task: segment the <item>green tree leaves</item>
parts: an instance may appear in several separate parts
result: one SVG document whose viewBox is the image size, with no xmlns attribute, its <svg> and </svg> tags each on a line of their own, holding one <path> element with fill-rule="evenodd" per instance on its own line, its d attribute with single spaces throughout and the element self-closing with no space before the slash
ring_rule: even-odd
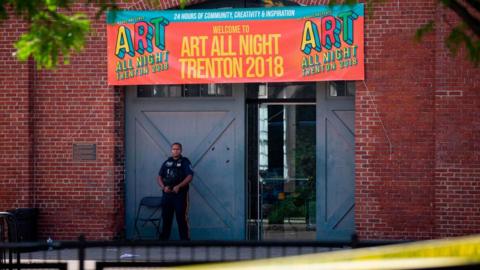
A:
<svg viewBox="0 0 480 270">
<path fill-rule="evenodd" d="M 58 63 L 61 55 L 64 63 L 68 64 L 72 52 L 80 52 L 84 47 L 86 37 L 90 29 L 90 22 L 84 14 L 75 14 L 70 16 L 57 13 L 50 5 L 46 11 L 38 13 L 32 17 L 30 30 L 21 36 L 19 40 L 14 44 L 17 51 L 17 58 L 20 60 L 26 60 L 31 56 L 34 58 L 38 68 L 54 68 Z"/>
<path fill-rule="evenodd" d="M 15 54 L 18 60 L 26 60 L 31 56 L 35 61 L 38 68 L 55 68 L 58 64 L 60 59 L 63 58 L 63 62 L 68 64 L 72 53 L 81 51 L 84 47 L 86 38 L 90 30 L 90 21 L 86 15 L 80 13 L 72 14 L 70 9 L 74 2 L 73 0 L 0 0 L 0 19 L 4 20 L 7 19 L 9 14 L 6 10 L 11 10 L 19 18 L 24 20 L 28 23 L 29 27 L 28 31 L 22 35 L 15 44 L 16 52 Z M 108 9 L 116 9 L 115 0 L 86 0 L 83 4 L 95 4 L 99 10 L 97 14 L 98 16 Z"/>
</svg>

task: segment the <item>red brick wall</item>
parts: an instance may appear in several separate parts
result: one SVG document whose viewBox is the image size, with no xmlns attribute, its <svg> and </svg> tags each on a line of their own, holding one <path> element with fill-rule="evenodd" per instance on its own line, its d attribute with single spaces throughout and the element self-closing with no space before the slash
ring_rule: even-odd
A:
<svg viewBox="0 0 480 270">
<path fill-rule="evenodd" d="M 465 52 L 461 51 L 457 57 L 452 57 L 445 48 L 443 41 L 450 30 L 449 25 L 455 25 L 457 18 L 451 12 L 447 12 L 443 9 L 437 9 L 437 48 L 435 58 L 436 69 L 435 74 L 435 104 L 436 110 L 435 114 L 436 130 L 435 139 L 436 143 L 435 148 L 435 209 L 436 237 L 455 236 L 476 233 L 480 233 L 480 69 L 472 67 L 465 57 Z"/>
<path fill-rule="evenodd" d="M 41 237 L 51 236 L 55 239 L 73 239 L 84 233 L 88 239 L 112 239 L 119 229 L 117 223 L 123 224 L 123 201 L 119 196 L 123 196 L 121 186 L 123 158 L 121 145 L 123 145 L 123 104 L 121 91 L 107 86 L 106 66 L 107 62 L 105 51 L 106 37 L 106 29 L 103 16 L 100 20 L 93 20 L 91 26 L 92 30 L 84 51 L 80 54 L 73 57 L 69 65 L 61 65 L 54 71 L 37 71 L 34 108 L 35 112 L 35 205 L 40 209 L 39 228 Z M 73 145 L 76 143 L 96 144 L 97 156 L 96 161 L 73 161 Z M 94 17 L 96 9 L 80 5 L 75 11 L 82 11 Z"/>
<path fill-rule="evenodd" d="M 365 19 L 365 34 L 366 76 L 365 84 L 358 83 L 356 99 L 356 228 L 361 239 L 413 239 L 431 238 L 434 229 L 433 209 L 434 193 L 435 138 L 434 105 L 434 63 L 435 51 L 431 44 L 434 40 L 431 34 L 421 44 L 413 41 L 415 30 L 435 17 L 435 1 L 417 1 L 390 1 L 384 4 L 378 4 L 374 7 L 373 15 Z"/>
<path fill-rule="evenodd" d="M 374 8 L 374 16 L 366 19 L 366 88 L 362 82 L 358 84 L 356 102 L 356 215 L 357 231 L 362 239 L 418 239 L 480 233 L 480 158 L 480 119 L 480 74 L 462 55 L 455 57 L 450 56 L 442 43 L 448 30 L 444 19 L 448 18 L 450 23 L 455 22 L 455 16 L 436 5 L 436 1 L 391 1 Z M 414 30 L 432 18 L 437 22 L 436 31 L 418 44 L 412 42 Z"/>
<path fill-rule="evenodd" d="M 31 142 L 33 138 L 31 130 L 32 129 L 31 114 L 31 101 L 29 79 L 31 75 L 31 63 L 18 63 L 12 55 L 14 51 L 13 44 L 17 39 L 25 28 L 26 24 L 20 21 L 14 19 L 10 19 L 3 22 L 0 27 L 0 140 L 0 211 L 5 211 L 12 208 L 32 206 L 32 183 L 33 179 L 32 174 L 32 153 Z"/>
<path fill-rule="evenodd" d="M 84 53 L 73 58 L 70 66 L 60 66 L 58 70 L 34 72 L 28 67 L 33 67 L 32 63 L 19 63 L 12 57 L 14 41 L 26 26 L 24 23 L 11 20 L 4 22 L 1 29 L 1 49 L 0 132 L 0 168 L 0 211 L 18 207 L 36 207 L 40 209 L 39 228 L 41 238 L 49 235 L 57 239 L 72 239 L 84 232 L 88 238 L 103 239 L 111 238 L 123 228 L 123 110 L 123 91 L 107 87 L 106 82 L 105 30 L 104 19 L 92 23 L 93 33 L 89 39 Z M 77 162 L 72 159 L 72 143 L 95 143 L 97 147 L 97 161 L 89 162 Z M 95 10 L 90 10 L 93 19 Z"/>
</svg>

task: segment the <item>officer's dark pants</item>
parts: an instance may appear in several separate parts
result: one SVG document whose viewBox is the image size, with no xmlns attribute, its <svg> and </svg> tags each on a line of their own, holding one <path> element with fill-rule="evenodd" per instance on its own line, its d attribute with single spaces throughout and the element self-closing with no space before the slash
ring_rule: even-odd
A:
<svg viewBox="0 0 480 270">
<path fill-rule="evenodd" d="M 188 192 L 183 191 L 178 193 L 163 193 L 163 204 L 162 217 L 163 221 L 162 232 L 160 236 L 160 240 L 168 240 L 170 236 L 173 218 L 174 212 L 175 214 L 179 231 L 180 240 L 190 240 L 187 212 L 188 202 Z"/>
</svg>

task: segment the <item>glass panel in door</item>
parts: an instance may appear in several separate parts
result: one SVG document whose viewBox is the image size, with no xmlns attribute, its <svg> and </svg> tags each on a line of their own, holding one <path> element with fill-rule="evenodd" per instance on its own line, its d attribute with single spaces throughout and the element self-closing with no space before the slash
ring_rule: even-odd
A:
<svg viewBox="0 0 480 270">
<path fill-rule="evenodd" d="M 315 105 L 283 104 L 264 104 L 258 104 L 258 129 L 257 133 L 258 139 L 258 206 L 260 222 L 260 238 L 264 240 L 312 240 L 316 239 L 316 190 L 315 186 L 316 172 L 315 138 L 316 122 Z"/>
</svg>

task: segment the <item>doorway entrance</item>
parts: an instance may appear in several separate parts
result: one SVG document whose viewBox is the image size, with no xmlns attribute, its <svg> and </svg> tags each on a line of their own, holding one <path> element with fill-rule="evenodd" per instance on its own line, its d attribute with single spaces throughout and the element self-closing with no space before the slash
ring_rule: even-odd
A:
<svg viewBox="0 0 480 270">
<path fill-rule="evenodd" d="M 354 99 L 354 84 L 345 82 L 330 82 L 326 83 L 293 83 L 255 84 L 247 85 L 247 174 L 248 206 L 247 229 L 249 239 L 268 240 L 348 240 L 354 231 Z"/>
<path fill-rule="evenodd" d="M 316 139 L 316 92 L 314 83 L 280 83 L 278 84 L 267 84 L 247 87 L 248 155 L 248 159 L 249 221 L 249 235 L 252 239 L 267 240 L 312 240 L 316 239 L 316 188 L 316 155 L 315 151 Z"/>
<path fill-rule="evenodd" d="M 259 105 L 258 134 L 258 144 L 259 194 L 260 226 L 262 239 L 269 240 L 277 239 L 294 240 L 299 239 L 312 240 L 316 239 L 315 228 L 316 204 L 315 181 L 316 177 L 315 146 L 316 142 L 315 133 L 315 105 L 303 104 L 267 104 Z"/>
<path fill-rule="evenodd" d="M 244 239 L 267 240 L 315 240 L 348 241 L 354 231 L 354 84 L 349 82 L 307 83 L 253 84 L 138 86 L 126 90 L 126 217 L 127 237 L 133 237 L 133 222 L 139 202 L 144 196 L 162 196 L 155 179 L 161 164 L 170 154 L 170 144 L 175 141 L 183 143 L 184 153 L 191 161 L 194 167 L 195 175 L 190 194 L 190 222 L 192 239 L 206 239 L 239 240 Z M 153 230 L 141 234 L 155 235 Z M 174 227 L 173 237 L 177 235 Z"/>
</svg>

